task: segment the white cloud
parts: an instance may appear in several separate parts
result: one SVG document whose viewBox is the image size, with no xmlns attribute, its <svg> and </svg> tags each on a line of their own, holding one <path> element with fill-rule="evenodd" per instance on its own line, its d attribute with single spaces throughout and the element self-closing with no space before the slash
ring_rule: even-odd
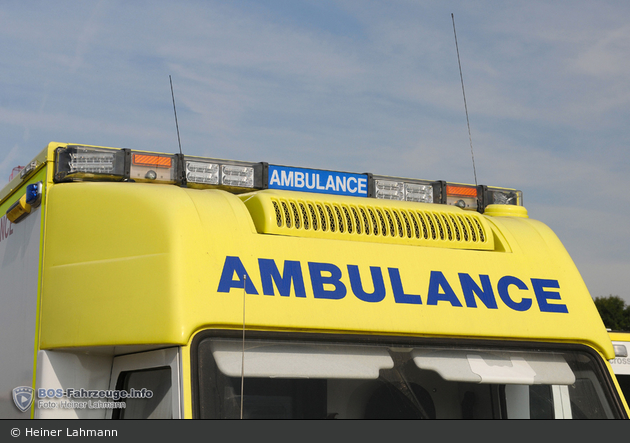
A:
<svg viewBox="0 0 630 443">
<path fill-rule="evenodd" d="M 610 79 L 610 77 L 623 76 L 630 74 L 630 62 L 627 56 L 630 51 L 630 26 L 621 26 L 623 27 L 613 29 L 589 44 L 577 55 L 574 61 L 575 68 L 582 71 L 586 74 L 605 79 Z"/>
</svg>

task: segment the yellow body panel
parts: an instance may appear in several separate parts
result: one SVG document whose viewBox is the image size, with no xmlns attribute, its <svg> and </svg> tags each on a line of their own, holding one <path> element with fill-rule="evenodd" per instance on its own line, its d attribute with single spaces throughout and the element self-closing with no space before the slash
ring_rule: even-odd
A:
<svg viewBox="0 0 630 443">
<path fill-rule="evenodd" d="M 613 356 L 611 342 L 577 269 L 554 233 L 542 223 L 523 217 L 484 217 L 495 238 L 506 244 L 504 250 L 485 251 L 283 235 L 259 234 L 248 210 L 241 198 L 220 190 L 187 189 L 169 185 L 126 183 L 66 183 L 49 187 L 42 301 L 41 348 L 137 344 L 187 344 L 194 333 L 204 328 L 242 328 L 244 301 L 247 329 L 478 338 L 582 343 L 591 345 L 609 359 Z M 264 295 L 259 260 L 272 260 L 279 273 L 286 276 L 286 266 L 298 264 L 304 283 L 305 297 L 297 296 L 294 280 L 289 295 L 280 295 L 277 280 L 273 285 L 273 295 Z M 491 283 L 497 308 L 489 308 L 476 296 L 476 308 L 465 300 L 459 274 L 467 274 L 480 288 L 484 277 Z M 346 294 L 338 299 L 320 297 L 330 295 L 334 288 L 324 283 L 316 292 L 309 263 L 324 264 L 319 277 L 329 276 L 323 269 L 339 269 Z M 242 279 L 229 269 L 226 257 L 235 257 L 232 262 L 242 264 L 257 293 L 244 295 Z M 507 306 L 499 295 L 498 282 L 505 276 L 508 282 L 521 281 L 527 289 L 507 285 L 508 295 L 522 311 Z M 369 300 L 374 290 L 373 276 L 381 273 L 385 294 L 382 300 Z M 359 272 L 363 295 L 357 296 L 350 274 L 351 267 Z M 230 291 L 219 292 L 223 269 Z M 536 295 L 532 279 L 545 285 Z M 427 209 L 428 205 L 417 203 L 419 209 Z"/>
<path fill-rule="evenodd" d="M 630 343 L 630 332 L 629 332 L 612 331 L 608 333 L 612 341 L 626 342 Z"/>
</svg>

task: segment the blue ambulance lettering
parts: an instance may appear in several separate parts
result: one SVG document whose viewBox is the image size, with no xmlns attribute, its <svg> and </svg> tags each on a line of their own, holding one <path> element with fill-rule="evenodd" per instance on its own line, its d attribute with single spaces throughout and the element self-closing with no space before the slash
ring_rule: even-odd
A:
<svg viewBox="0 0 630 443">
<path fill-rule="evenodd" d="M 499 309 L 498 301 L 511 310 L 522 312 L 532 309 L 535 300 L 540 312 L 568 313 L 568 308 L 562 301 L 558 280 L 533 278 L 529 279 L 531 286 L 520 278 L 509 275 L 500 277 L 494 287 L 489 275 L 481 274 L 475 277 L 463 272 L 458 274 L 458 284 L 453 285 L 441 271 L 431 271 L 426 292 L 426 306 L 445 305 L 458 308 L 478 308 L 482 306 L 487 309 Z M 384 275 L 384 269 L 378 266 L 360 267 L 356 265 L 346 265 L 343 269 L 333 263 L 317 262 L 306 262 L 314 299 L 342 300 L 349 294 L 366 303 L 380 303 L 388 297 L 388 293 L 393 295 L 393 301 L 398 304 L 410 304 L 423 305 L 423 295 L 405 292 L 400 268 L 387 267 L 388 287 Z M 303 271 L 303 265 L 300 261 L 287 260 L 280 266 L 272 259 L 260 258 L 258 262 L 258 269 L 263 295 L 272 296 L 306 298 L 306 286 Z M 217 291 L 228 294 L 231 289 L 244 289 L 247 294 L 258 295 L 259 292 L 239 257 L 235 256 L 226 256 Z M 350 289 L 342 280 L 345 274 L 350 283 Z M 530 297 L 532 289 L 534 297 Z"/>
<path fill-rule="evenodd" d="M 395 268 L 388 268 L 388 272 L 393 291 L 394 297 L 396 303 L 417 304 L 422 304 L 422 300 L 420 295 L 410 294 L 406 294 L 404 291 L 400 275 L 399 269 Z"/>
<path fill-rule="evenodd" d="M 486 308 L 493 309 L 498 309 L 494 293 L 491 285 L 489 275 L 479 275 L 479 279 L 481 283 L 481 288 L 470 275 L 464 273 L 460 273 L 459 276 L 461 286 L 465 301 L 467 307 L 477 307 L 475 296 L 484 304 Z"/>
<path fill-rule="evenodd" d="M 345 285 L 341 281 L 342 273 L 340 269 L 333 264 L 310 262 L 308 264 L 314 298 L 333 299 L 337 300 L 344 298 L 347 292 Z"/>
<path fill-rule="evenodd" d="M 289 297 L 292 283 L 296 297 L 306 297 L 305 287 L 300 264 L 298 261 L 292 261 L 286 260 L 284 264 L 283 274 L 281 275 L 274 261 L 270 259 L 259 259 L 259 266 L 261 279 L 263 290 L 263 294 L 268 295 L 275 295 L 273 284 L 278 288 L 279 295 Z"/>
<path fill-rule="evenodd" d="M 383 300 L 386 294 L 385 286 L 381 270 L 379 267 L 369 267 L 372 280 L 373 292 L 366 292 L 363 286 L 358 266 L 354 265 L 347 265 L 352 290 L 355 296 L 361 300 L 367 302 L 379 302 Z"/>
<path fill-rule="evenodd" d="M 440 301 L 445 301 L 451 303 L 452 306 L 458 307 L 462 307 L 462 305 L 448 282 L 442 273 L 438 271 L 431 271 L 431 274 L 427 298 L 427 305 L 436 305 Z"/>
<path fill-rule="evenodd" d="M 268 184 L 268 188 L 310 192 L 367 197 L 367 188 L 368 180 L 367 175 L 350 173 L 279 166 L 275 165 L 269 165 L 268 173 L 269 175 Z"/>
<path fill-rule="evenodd" d="M 218 288 L 218 292 L 229 292 L 231 288 L 239 288 L 243 289 L 245 286 L 245 292 L 248 294 L 258 294 L 258 293 L 251 279 L 247 273 L 239 257 L 227 256 L 224 265 Z"/>
<path fill-rule="evenodd" d="M 520 290 L 528 290 L 527 286 L 524 282 L 517 278 L 512 276 L 503 276 L 498 283 L 498 292 L 501 299 L 507 306 L 517 311 L 526 311 L 532 306 L 532 299 L 523 297 L 518 302 L 511 298 L 508 290 L 509 286 L 516 286 Z"/>
<path fill-rule="evenodd" d="M 548 303 L 548 299 L 555 300 L 561 300 L 560 293 L 555 291 L 546 291 L 543 289 L 548 288 L 559 289 L 559 283 L 557 280 L 541 279 L 531 279 L 532 284 L 538 304 L 542 312 L 549 312 L 568 313 L 567 305 Z"/>
</svg>

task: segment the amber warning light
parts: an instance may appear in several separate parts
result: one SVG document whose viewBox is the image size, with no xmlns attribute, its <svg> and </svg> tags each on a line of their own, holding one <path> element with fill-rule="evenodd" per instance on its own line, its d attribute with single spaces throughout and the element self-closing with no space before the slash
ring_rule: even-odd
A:
<svg viewBox="0 0 630 443">
<path fill-rule="evenodd" d="M 170 168 L 172 165 L 172 158 L 169 156 L 152 155 L 140 154 L 132 154 L 132 161 L 133 165 L 138 166 L 143 166 L 163 168 Z"/>
</svg>

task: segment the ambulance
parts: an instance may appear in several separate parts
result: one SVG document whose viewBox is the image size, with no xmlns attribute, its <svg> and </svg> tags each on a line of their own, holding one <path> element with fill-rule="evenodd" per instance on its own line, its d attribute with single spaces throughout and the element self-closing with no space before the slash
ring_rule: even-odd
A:
<svg viewBox="0 0 630 443">
<path fill-rule="evenodd" d="M 515 189 L 250 162 L 52 142 L 0 191 L 0 291 L 1 301 L 0 418 L 165 419 L 475 419 L 628 418 L 629 410 L 609 361 L 615 358 L 613 344 L 577 268 L 556 235 L 545 225 L 528 217 L 521 192 Z"/>
<path fill-rule="evenodd" d="M 626 400 L 630 399 L 630 332 L 613 331 L 609 331 L 610 338 L 611 338 L 615 353 L 614 359 L 610 361 L 613 370 Z"/>
</svg>

